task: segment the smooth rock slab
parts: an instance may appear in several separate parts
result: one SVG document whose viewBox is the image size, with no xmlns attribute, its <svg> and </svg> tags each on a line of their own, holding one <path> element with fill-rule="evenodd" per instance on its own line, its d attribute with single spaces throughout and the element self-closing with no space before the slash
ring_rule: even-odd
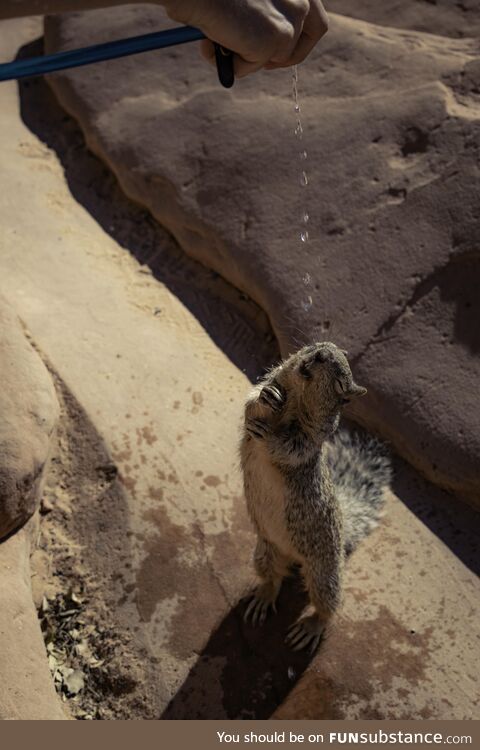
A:
<svg viewBox="0 0 480 750">
<path fill-rule="evenodd" d="M 464 0 L 459 3 L 451 0 L 387 0 L 329 0 L 327 5 L 330 12 L 351 16 L 382 25 L 410 29 L 452 37 L 468 37 L 477 36 L 480 32 L 480 17 L 478 12 L 479 8 L 477 0 Z"/>
<path fill-rule="evenodd" d="M 344 604 L 316 659 L 275 713 L 273 718 L 302 720 L 343 719 L 353 720 L 406 719 L 474 719 L 478 717 L 478 688 L 476 671 L 472 667 L 478 657 L 478 631 L 474 628 L 465 628 L 465 623 L 472 623 L 478 615 L 479 587 L 475 560 L 478 553 L 473 535 L 467 542 L 468 528 L 476 512 L 448 513 L 449 500 L 438 492 L 434 499 L 434 510 L 424 505 L 426 488 L 402 471 L 402 486 L 397 488 L 404 503 L 387 500 L 387 513 L 380 527 L 355 551 L 346 568 Z M 455 537 L 468 543 L 464 549 L 471 553 L 470 559 L 453 556 L 448 548 Z M 422 525 L 412 514 L 411 509 L 424 520 Z"/>
<path fill-rule="evenodd" d="M 330 33 L 301 71 L 299 88 L 304 132 L 303 143 L 297 142 L 292 132 L 295 124 L 289 70 L 252 76 L 227 92 L 219 88 L 213 71 L 199 64 L 195 45 L 112 62 L 55 76 L 53 86 L 65 108 L 79 120 L 91 149 L 108 162 L 128 195 L 149 208 L 153 215 L 173 233 L 185 251 L 246 291 L 267 311 L 284 354 L 309 339 L 333 339 L 350 351 L 358 378 L 370 391 L 351 416 L 394 441 L 396 447 L 430 478 L 477 501 L 480 481 L 477 460 L 480 447 L 479 410 L 470 402 L 480 375 L 477 326 L 480 302 L 470 293 L 480 272 L 476 244 L 478 233 L 478 151 L 480 139 L 479 61 L 477 43 L 381 27 L 333 15 Z M 48 52 L 148 31 L 168 25 L 161 11 L 147 6 L 72 15 L 45 24 Z M 300 242 L 301 216 L 306 205 L 310 214 L 310 242 Z M 310 178 L 307 190 L 300 187 L 300 175 L 304 165 Z M 305 165 L 296 157 L 305 146 L 309 155 Z M 469 279 L 467 291 L 461 279 Z"/>
<path fill-rule="evenodd" d="M 2 385 L 0 392 L 0 539 L 25 523 L 39 505 L 42 474 L 49 455 L 51 437 L 58 414 L 58 403 L 50 376 L 43 362 L 26 339 L 18 318 L 4 298 L 0 296 L 0 367 L 2 374 Z"/>
</svg>

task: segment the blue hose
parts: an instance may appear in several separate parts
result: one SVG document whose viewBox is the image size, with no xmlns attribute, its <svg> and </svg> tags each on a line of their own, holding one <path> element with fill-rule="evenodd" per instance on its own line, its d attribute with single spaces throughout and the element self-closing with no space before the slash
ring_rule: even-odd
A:
<svg viewBox="0 0 480 750">
<path fill-rule="evenodd" d="M 43 74 L 121 57 L 203 39 L 205 35 L 199 29 L 188 26 L 183 26 L 167 30 L 128 38 L 69 51 L 61 52 L 49 55 L 13 61 L 8 63 L 0 64 L 0 81 L 4 81 Z"/>
</svg>

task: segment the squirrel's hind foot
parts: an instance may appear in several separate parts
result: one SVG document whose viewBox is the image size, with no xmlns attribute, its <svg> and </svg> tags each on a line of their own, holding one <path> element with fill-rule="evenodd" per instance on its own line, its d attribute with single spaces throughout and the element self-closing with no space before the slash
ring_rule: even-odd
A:
<svg viewBox="0 0 480 750">
<path fill-rule="evenodd" d="M 244 622 L 250 622 L 253 626 L 262 625 L 265 621 L 270 609 L 276 614 L 276 601 L 280 587 L 275 584 L 269 582 L 259 586 L 250 596 L 251 597 L 244 614 Z"/>
<path fill-rule="evenodd" d="M 300 619 L 291 626 L 286 637 L 285 642 L 296 651 L 304 649 L 308 647 L 311 655 L 317 650 L 325 630 L 325 625 L 320 619 L 317 614 L 302 616 Z"/>
</svg>

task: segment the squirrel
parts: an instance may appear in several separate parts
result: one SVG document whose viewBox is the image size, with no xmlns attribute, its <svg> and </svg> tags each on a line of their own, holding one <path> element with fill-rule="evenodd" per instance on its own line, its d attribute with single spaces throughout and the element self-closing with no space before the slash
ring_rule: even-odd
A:
<svg viewBox="0 0 480 750">
<path fill-rule="evenodd" d="M 326 626 L 340 602 L 342 577 L 345 558 L 376 525 L 382 509 L 384 488 L 391 480 L 390 460 L 382 444 L 372 437 L 362 441 L 357 435 L 342 430 L 334 435 L 339 425 L 341 409 L 351 400 L 365 394 L 367 389 L 355 384 L 345 351 L 330 342 L 319 342 L 301 349 L 270 370 L 258 383 L 248 398 L 245 408 L 245 419 L 240 451 L 247 507 L 258 536 L 254 557 L 254 567 L 261 581 L 245 610 L 245 620 L 257 624 L 263 623 L 270 608 L 276 612 L 275 604 L 283 579 L 295 565 L 300 567 L 311 605 L 288 632 L 286 642 L 296 650 L 309 647 L 312 653 L 318 647 Z"/>
</svg>

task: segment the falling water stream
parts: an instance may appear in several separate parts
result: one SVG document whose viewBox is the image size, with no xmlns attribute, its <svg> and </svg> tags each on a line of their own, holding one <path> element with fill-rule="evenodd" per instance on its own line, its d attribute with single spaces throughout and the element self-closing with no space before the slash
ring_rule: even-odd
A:
<svg viewBox="0 0 480 750">
<path fill-rule="evenodd" d="M 300 184 L 302 191 L 306 190 L 309 182 L 306 166 L 308 155 L 303 142 L 303 128 L 301 120 L 301 110 L 298 97 L 298 67 L 295 65 L 293 69 L 292 78 L 292 86 L 294 106 L 296 117 L 296 123 L 294 132 L 297 140 L 298 148 L 298 156 L 301 164 L 300 177 Z M 301 221 L 301 225 L 299 234 L 299 238 L 302 243 L 307 243 L 309 239 L 308 223 L 310 218 L 308 213 L 306 195 L 302 200 Z M 312 297 L 309 293 L 301 302 L 303 308 L 307 313 L 313 305 Z M 311 284 L 311 279 L 310 274 L 305 273 L 302 279 L 307 291 Z"/>
</svg>

